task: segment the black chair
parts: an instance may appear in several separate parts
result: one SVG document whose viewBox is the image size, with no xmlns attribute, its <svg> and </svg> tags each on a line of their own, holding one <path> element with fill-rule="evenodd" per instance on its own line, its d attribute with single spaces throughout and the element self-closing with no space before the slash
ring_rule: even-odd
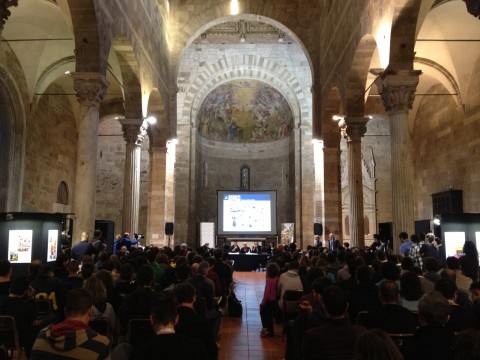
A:
<svg viewBox="0 0 480 360">
<path fill-rule="evenodd" d="M 148 341 L 149 339 L 155 335 L 153 328 L 151 324 L 150 319 L 133 319 L 129 320 L 126 331 L 125 342 L 129 343 L 133 348 L 144 342 Z"/>
<path fill-rule="evenodd" d="M 13 360 L 15 353 L 17 359 L 20 359 L 22 350 L 19 343 L 19 336 L 15 320 L 12 316 L 0 316 L 0 342 L 7 350 L 13 352 L 11 357 Z"/>
<path fill-rule="evenodd" d="M 0 345 L 0 360 L 8 360 L 9 358 L 8 350 L 4 345 Z"/>
<path fill-rule="evenodd" d="M 35 299 L 34 302 L 34 307 L 37 320 L 41 320 L 42 319 L 47 315 L 51 314 L 53 311 L 53 309 L 50 301 L 46 299 Z"/>
<path fill-rule="evenodd" d="M 106 336 L 111 342 L 112 340 L 112 335 L 110 321 L 105 317 L 99 317 L 94 319 L 90 320 L 89 324 L 90 328 L 101 335 Z"/>
<path fill-rule="evenodd" d="M 395 342 L 400 349 L 401 349 L 402 346 L 405 340 L 414 336 L 414 334 L 410 333 L 398 333 L 394 334 L 392 333 L 388 333 L 389 337 Z"/>
<path fill-rule="evenodd" d="M 285 329 L 288 321 L 296 318 L 299 314 L 299 309 L 298 305 L 304 293 L 300 290 L 286 290 L 282 297 L 282 317 L 283 335 L 285 334 Z"/>
<path fill-rule="evenodd" d="M 355 321 L 357 325 L 360 325 L 365 326 L 366 320 L 368 313 L 368 311 L 359 311 L 357 314 Z"/>
</svg>

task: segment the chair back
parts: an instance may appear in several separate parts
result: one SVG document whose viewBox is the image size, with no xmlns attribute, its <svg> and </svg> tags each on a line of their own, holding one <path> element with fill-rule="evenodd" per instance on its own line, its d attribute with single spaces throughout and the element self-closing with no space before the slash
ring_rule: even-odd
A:
<svg viewBox="0 0 480 360">
<path fill-rule="evenodd" d="M 19 337 L 17 328 L 15 320 L 13 317 L 4 315 L 5 316 L 0 316 L 0 344 L 4 346 L 7 350 L 16 351 L 18 359 L 20 357 L 20 353 Z"/>
<path fill-rule="evenodd" d="M 388 333 L 389 337 L 396 343 L 399 348 L 401 348 L 406 338 L 407 339 L 412 337 L 415 335 L 412 333 L 398 333 L 392 334 L 394 333 Z"/>
<path fill-rule="evenodd" d="M 126 331 L 125 341 L 131 345 L 134 348 L 140 344 L 147 341 L 155 335 L 153 328 L 151 324 L 150 319 L 131 319 L 128 323 Z"/>
<path fill-rule="evenodd" d="M 368 315 L 368 311 L 359 311 L 357 314 L 356 318 L 355 320 L 357 325 L 360 325 L 365 326 L 367 317 Z"/>
<path fill-rule="evenodd" d="M 105 317 L 100 317 L 90 320 L 89 324 L 90 328 L 99 334 L 105 336 L 111 341 L 112 341 L 112 339 L 111 328 L 109 319 Z"/>
<path fill-rule="evenodd" d="M 9 358 L 8 354 L 8 350 L 4 345 L 0 345 L 0 360 L 8 360 Z"/>
</svg>

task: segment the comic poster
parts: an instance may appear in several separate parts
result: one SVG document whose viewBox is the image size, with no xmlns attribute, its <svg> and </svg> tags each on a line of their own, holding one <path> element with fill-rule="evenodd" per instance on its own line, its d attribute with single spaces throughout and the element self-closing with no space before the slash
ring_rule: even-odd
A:
<svg viewBox="0 0 480 360">
<path fill-rule="evenodd" d="M 12 263 L 30 263 L 32 258 L 32 242 L 33 230 L 9 230 L 9 246 L 8 251 L 9 261 Z"/>
<path fill-rule="evenodd" d="M 281 243 L 284 244 L 289 244 L 293 242 L 294 242 L 294 223 L 282 223 L 281 226 Z"/>
<path fill-rule="evenodd" d="M 58 236 L 58 230 L 48 230 L 48 237 L 47 256 L 47 260 L 48 262 L 55 261 L 57 257 Z"/>
</svg>

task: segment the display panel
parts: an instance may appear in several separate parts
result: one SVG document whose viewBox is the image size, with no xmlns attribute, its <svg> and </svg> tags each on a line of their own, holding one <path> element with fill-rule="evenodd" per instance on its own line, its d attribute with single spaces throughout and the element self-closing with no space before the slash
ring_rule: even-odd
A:
<svg viewBox="0 0 480 360">
<path fill-rule="evenodd" d="M 58 230 L 48 230 L 48 235 L 47 256 L 47 262 L 54 261 L 55 261 L 57 257 L 58 239 Z"/>
<path fill-rule="evenodd" d="M 465 232 L 444 232 L 445 242 L 445 253 L 446 257 L 454 256 L 455 257 L 459 257 L 463 255 L 463 246 L 465 242 L 466 237 L 465 236 Z"/>
<path fill-rule="evenodd" d="M 276 216 L 276 191 L 217 191 L 217 200 L 218 206 L 217 211 L 217 235 L 277 235 Z"/>
<path fill-rule="evenodd" d="M 31 263 L 32 259 L 32 246 L 33 230 L 9 230 L 9 244 L 8 251 L 9 261 L 12 263 Z"/>
</svg>

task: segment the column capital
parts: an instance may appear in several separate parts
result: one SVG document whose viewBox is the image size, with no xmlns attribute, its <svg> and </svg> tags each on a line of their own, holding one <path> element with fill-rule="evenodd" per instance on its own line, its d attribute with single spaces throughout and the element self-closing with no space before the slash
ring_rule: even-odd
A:
<svg viewBox="0 0 480 360">
<path fill-rule="evenodd" d="M 9 7 L 14 6 L 18 6 L 18 0 L 0 0 L 0 29 L 3 28 L 8 18 L 11 14 L 11 13 L 8 9 Z"/>
<path fill-rule="evenodd" d="M 146 134 L 146 128 L 143 124 L 143 119 L 118 119 L 121 124 L 124 135 L 124 139 L 129 143 L 133 143 L 136 145 L 141 145 Z"/>
<path fill-rule="evenodd" d="M 419 81 L 419 77 L 423 71 L 419 70 L 399 70 L 401 71 L 386 70 L 375 82 L 385 108 L 387 112 L 407 111 L 412 108 L 413 103 L 417 86 Z"/>
<path fill-rule="evenodd" d="M 339 124 L 341 131 L 342 136 L 349 142 L 354 141 L 360 141 L 362 137 L 363 137 L 367 130 L 366 124 L 369 120 L 369 117 L 345 117 Z"/>
<path fill-rule="evenodd" d="M 74 83 L 74 89 L 77 94 L 77 100 L 81 105 L 85 105 L 89 107 L 95 107 L 98 109 L 102 100 L 106 93 L 106 90 L 109 84 L 104 75 L 98 73 L 78 72 L 80 73 L 75 72 L 70 75 L 73 77 Z"/>
</svg>

